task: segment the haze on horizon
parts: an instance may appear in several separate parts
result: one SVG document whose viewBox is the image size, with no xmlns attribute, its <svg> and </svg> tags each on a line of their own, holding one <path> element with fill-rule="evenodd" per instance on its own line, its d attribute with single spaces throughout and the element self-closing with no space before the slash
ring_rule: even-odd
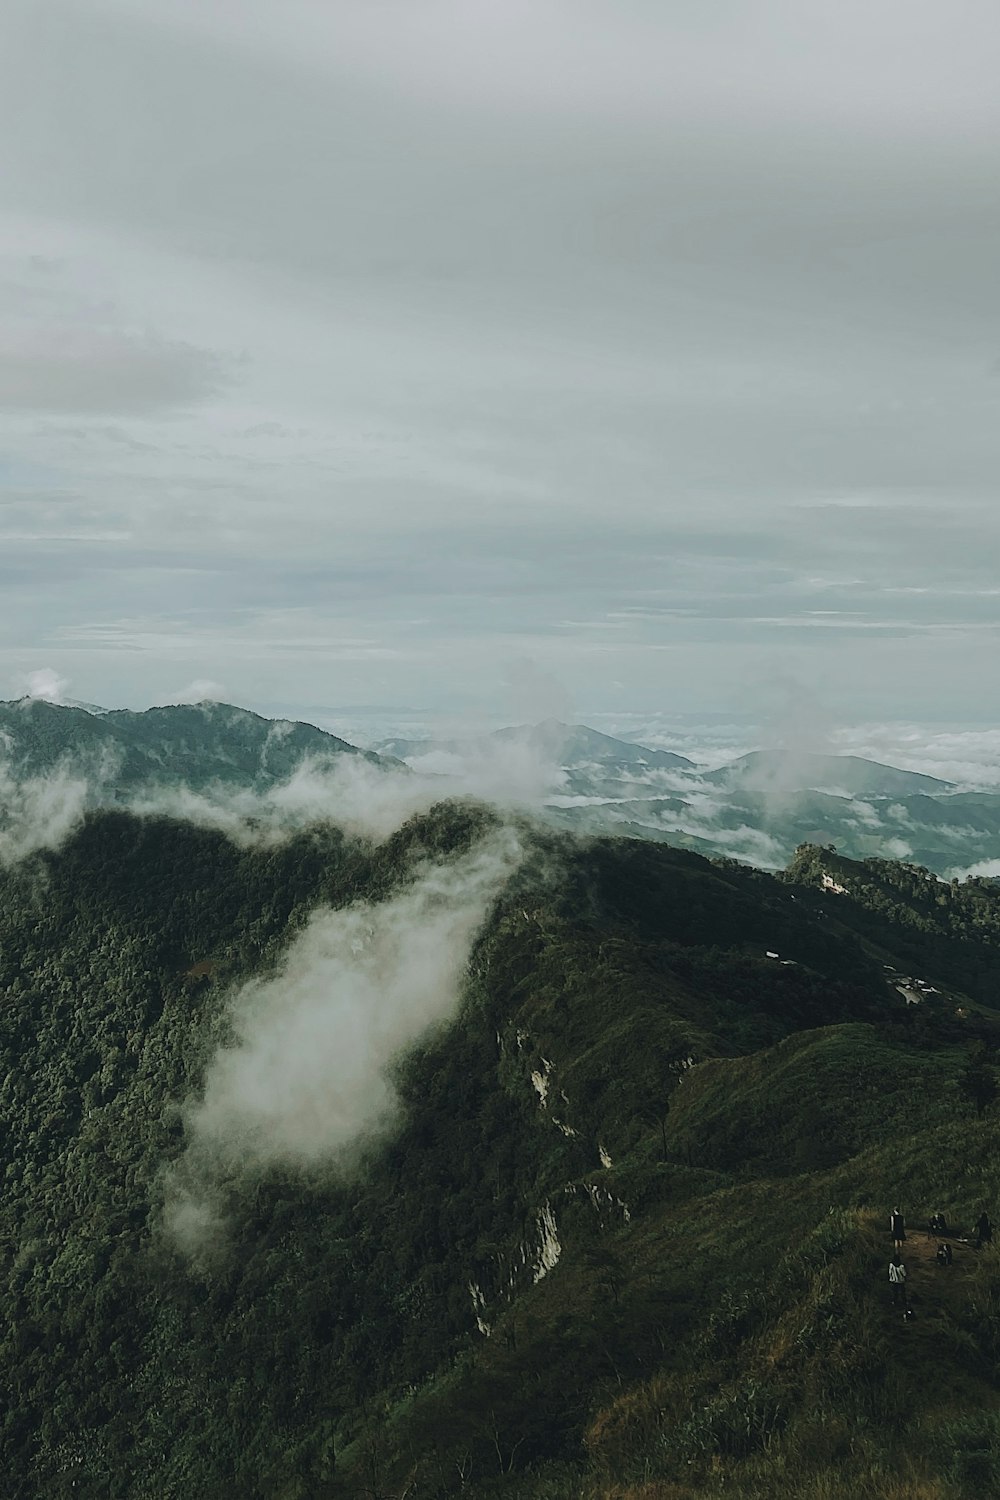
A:
<svg viewBox="0 0 1000 1500">
<path fill-rule="evenodd" d="M 15 696 L 42 669 L 89 701 L 140 707 L 205 689 L 244 704 L 409 704 L 449 713 L 558 683 L 560 717 L 588 708 L 749 711 L 777 683 L 798 684 L 843 722 L 904 716 L 981 722 L 997 699 L 1000 388 L 997 10 L 983 1 L 705 4 L 547 0 L 287 1 L 9 0 L 0 23 L 0 696 Z"/>
</svg>

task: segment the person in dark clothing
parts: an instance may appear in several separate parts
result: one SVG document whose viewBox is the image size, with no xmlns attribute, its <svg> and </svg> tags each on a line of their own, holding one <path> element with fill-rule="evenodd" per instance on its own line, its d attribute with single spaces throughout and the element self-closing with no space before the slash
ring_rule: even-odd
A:
<svg viewBox="0 0 1000 1500">
<path fill-rule="evenodd" d="M 977 1222 L 976 1227 L 977 1238 L 976 1243 L 977 1248 L 981 1248 L 983 1244 L 992 1243 L 993 1226 L 986 1211 L 984 1211 Z"/>
<path fill-rule="evenodd" d="M 904 1217 L 900 1208 L 894 1208 L 890 1215 L 890 1232 L 892 1236 L 895 1250 L 899 1251 L 906 1237 Z"/>
<path fill-rule="evenodd" d="M 907 1284 L 907 1270 L 898 1252 L 894 1252 L 890 1260 L 888 1268 L 888 1278 L 894 1307 L 902 1305 L 904 1309 L 904 1315 L 909 1315 L 910 1309 Z"/>
<path fill-rule="evenodd" d="M 951 1245 L 946 1243 L 942 1243 L 937 1246 L 936 1260 L 938 1265 L 943 1266 L 951 1266 L 953 1259 L 953 1255 Z"/>
<path fill-rule="evenodd" d="M 941 1212 L 937 1212 L 931 1216 L 929 1223 L 930 1232 L 936 1234 L 943 1234 L 948 1232 L 945 1216 Z"/>
</svg>

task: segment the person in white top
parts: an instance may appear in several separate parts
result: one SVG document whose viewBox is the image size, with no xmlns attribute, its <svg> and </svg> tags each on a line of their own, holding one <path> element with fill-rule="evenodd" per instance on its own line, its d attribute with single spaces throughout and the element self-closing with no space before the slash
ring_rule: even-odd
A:
<svg viewBox="0 0 1000 1500">
<path fill-rule="evenodd" d="M 892 1302 L 894 1307 L 902 1304 L 905 1313 L 909 1314 L 910 1308 L 907 1284 L 907 1270 L 898 1252 L 893 1254 L 888 1267 L 888 1278 L 892 1296 Z"/>
</svg>

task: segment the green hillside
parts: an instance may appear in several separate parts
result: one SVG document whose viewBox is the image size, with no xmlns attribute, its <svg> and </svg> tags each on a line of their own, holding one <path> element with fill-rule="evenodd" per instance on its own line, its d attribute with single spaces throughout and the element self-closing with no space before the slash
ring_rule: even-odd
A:
<svg viewBox="0 0 1000 1500">
<path fill-rule="evenodd" d="M 0 739 L 6 763 L 15 776 L 38 776 L 60 768 L 88 778 L 96 792 L 105 784 L 124 792 L 144 784 L 181 784 L 196 791 L 217 782 L 263 789 L 287 780 L 307 758 L 323 763 L 344 754 L 361 755 L 374 763 L 379 759 L 312 725 L 284 720 L 268 720 L 245 709 L 215 702 L 157 707 L 140 712 L 117 710 L 97 713 L 34 699 L 0 703 Z"/>
<path fill-rule="evenodd" d="M 1000 891 L 987 883 L 945 887 L 919 871 L 802 849 L 784 879 L 637 840 L 582 841 L 522 826 L 523 863 L 501 888 L 466 958 L 458 1016 L 423 1033 L 392 1065 L 398 1110 L 345 1164 L 223 1164 L 214 1179 L 226 1229 L 190 1257 L 167 1234 L 172 1164 L 182 1163 L 210 1058 L 235 1039 L 226 1000 L 238 983 L 274 976 L 318 909 L 383 911 L 429 869 L 446 872 L 496 833 L 496 815 L 470 804 L 443 804 L 376 846 L 324 826 L 264 848 L 238 848 L 217 833 L 174 821 L 95 812 L 62 848 L 0 872 L 1 1358 L 11 1391 L 0 1418 L 5 1495 L 127 1499 L 513 1496 L 539 1500 L 681 1500 L 703 1495 L 946 1500 L 1000 1489 L 1000 1268 L 994 1251 L 960 1244 L 946 1272 L 919 1230 L 907 1245 L 916 1318 L 909 1324 L 888 1309 L 886 1212 L 898 1198 L 914 1226 L 938 1209 L 965 1235 L 982 1209 L 997 1210 L 1000 1119 L 991 1100 Z M 936 991 L 909 1005 L 895 986 L 919 962 Z"/>
</svg>

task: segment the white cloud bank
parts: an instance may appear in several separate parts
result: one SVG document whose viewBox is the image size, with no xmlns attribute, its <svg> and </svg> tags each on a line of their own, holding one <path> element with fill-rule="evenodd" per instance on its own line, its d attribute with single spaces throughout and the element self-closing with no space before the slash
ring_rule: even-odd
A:
<svg viewBox="0 0 1000 1500">
<path fill-rule="evenodd" d="M 29 698 L 42 700 L 54 704 L 62 704 L 70 683 L 51 668 L 43 668 L 27 674 L 25 679 L 26 693 Z"/>
<path fill-rule="evenodd" d="M 138 816 L 168 816 L 215 829 L 241 845 L 273 844 L 317 822 L 334 823 L 349 835 L 383 841 L 409 818 L 428 810 L 458 789 L 393 768 L 382 768 L 358 756 L 344 754 L 327 763 L 306 757 L 290 778 L 263 792 L 219 783 L 197 791 L 186 786 L 146 788 L 129 800 L 128 808 Z"/>
<path fill-rule="evenodd" d="M 305 756 L 289 778 L 264 789 L 217 781 L 197 789 L 185 785 L 148 782 L 130 790 L 120 786 L 121 759 L 111 750 L 81 759 L 69 758 L 42 776 L 24 776 L 3 756 L 12 746 L 0 744 L 0 865 L 8 866 L 43 849 L 56 849 L 79 828 L 87 811 L 110 806 L 143 817 L 169 817 L 217 831 L 242 847 L 270 847 L 317 823 L 333 824 L 350 836 L 382 842 L 413 817 L 446 800 L 471 798 L 504 809 L 540 812 L 551 788 L 566 780 L 548 749 L 516 740 L 491 746 L 489 755 L 448 764 L 446 774 L 420 774 L 400 764 L 372 762 L 361 755 L 340 753 L 327 757 Z M 291 724 L 275 722 L 268 744 L 290 732 Z M 267 744 L 260 765 L 266 770 Z"/>
<path fill-rule="evenodd" d="M 16 778 L 8 766 L 0 763 L 0 867 L 6 867 L 43 850 L 57 848 L 78 828 L 83 819 L 87 803 L 88 787 L 86 780 L 65 768 L 43 777 Z"/>
<path fill-rule="evenodd" d="M 1000 859 L 989 859 L 977 863 L 965 868 L 961 867 L 955 867 L 947 872 L 947 878 L 952 879 L 964 880 L 976 878 L 1000 878 Z"/>
<path fill-rule="evenodd" d="M 244 985 L 229 1002 L 234 1042 L 219 1049 L 208 1065 L 202 1095 L 186 1111 L 187 1151 L 168 1181 L 164 1227 L 180 1248 L 196 1253 L 218 1224 L 214 1185 L 220 1176 L 278 1166 L 306 1171 L 345 1165 L 351 1146 L 389 1120 L 396 1100 L 388 1069 L 403 1049 L 456 1011 L 472 944 L 497 896 L 523 855 L 515 832 L 502 828 L 452 863 L 423 865 L 409 886 L 383 903 L 317 911 L 290 946 L 276 976 Z"/>
</svg>

